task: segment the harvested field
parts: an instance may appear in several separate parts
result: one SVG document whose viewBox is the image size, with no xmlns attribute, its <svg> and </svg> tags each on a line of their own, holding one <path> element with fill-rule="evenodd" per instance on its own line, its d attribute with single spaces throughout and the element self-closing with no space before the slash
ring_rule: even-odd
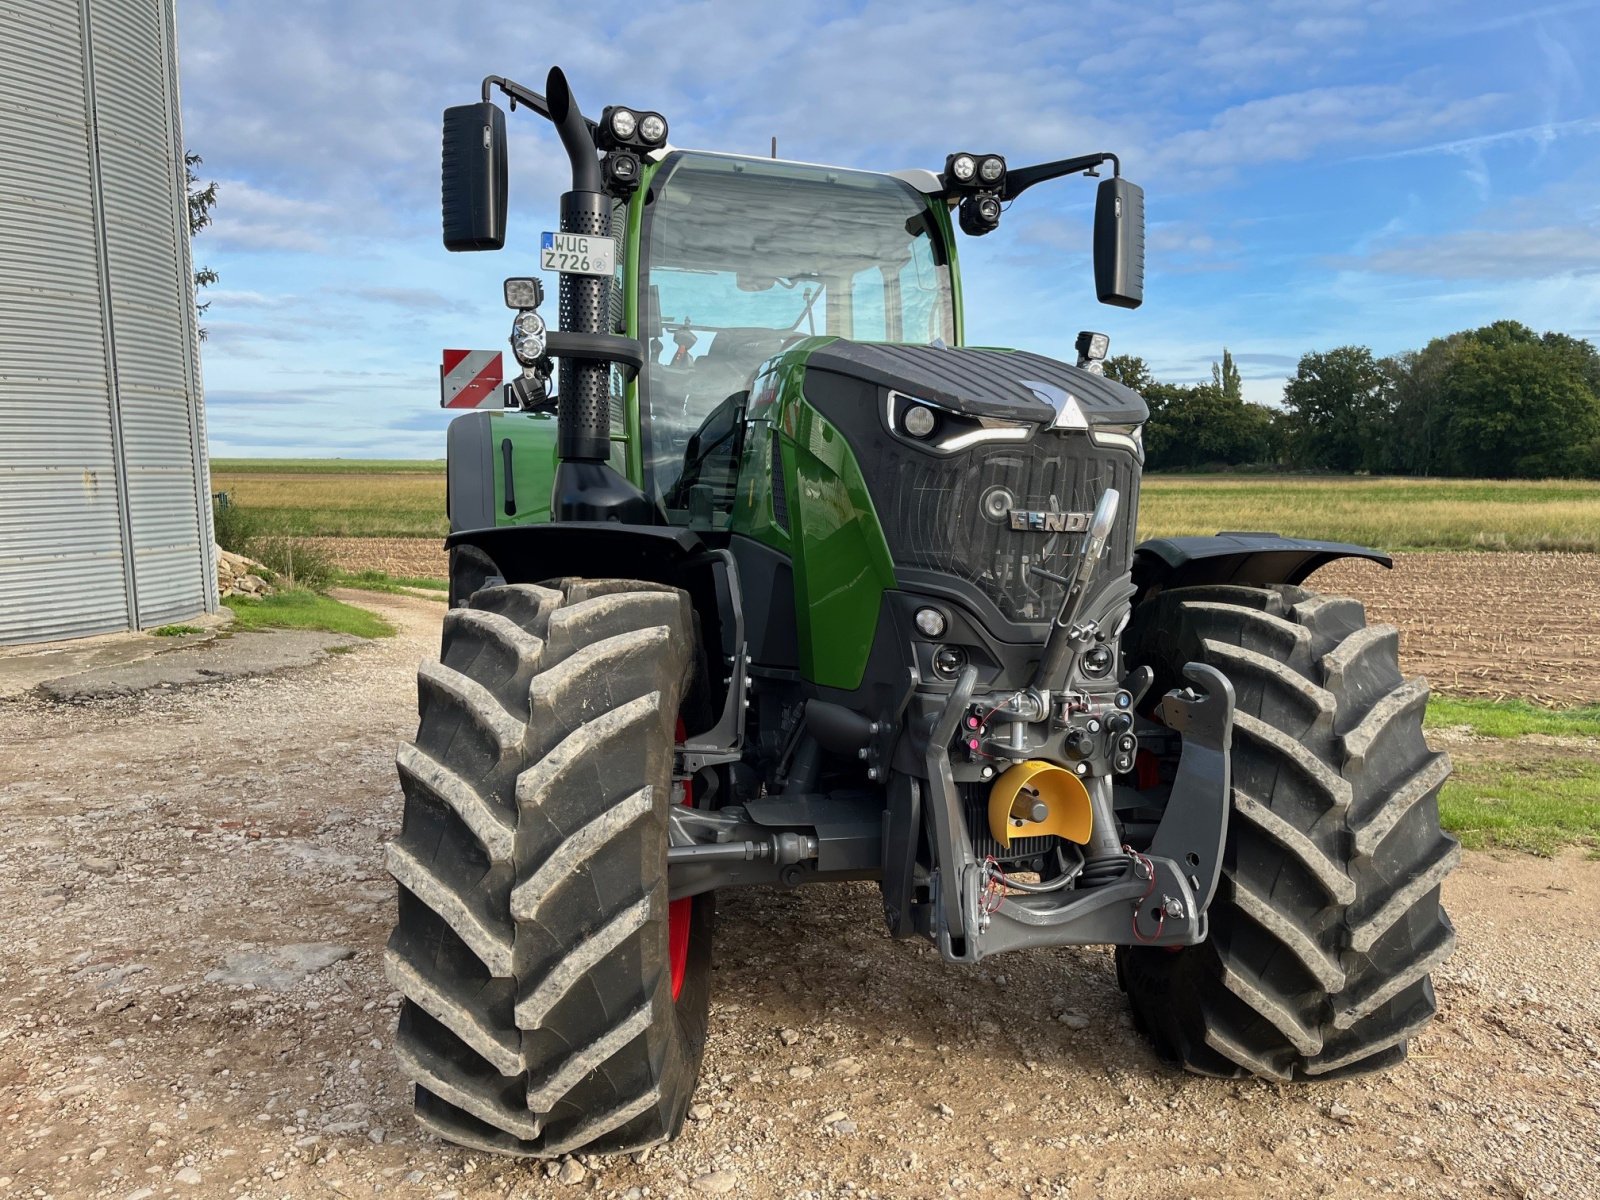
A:
<svg viewBox="0 0 1600 1200">
<path fill-rule="evenodd" d="M 1357 596 L 1365 601 L 1372 619 L 1394 624 L 1402 631 L 1402 661 L 1406 671 L 1426 675 L 1439 692 L 1493 698 L 1521 698 L 1561 706 L 1600 702 L 1600 554 L 1510 553 L 1423 553 L 1398 555 L 1392 572 L 1365 562 L 1347 561 L 1330 564 L 1308 582 L 1314 588 Z"/>
<path fill-rule="evenodd" d="M 1439 692 L 1496 698 L 1519 697 L 1547 704 L 1569 705 L 1600 702 L 1600 554 L 1431 552 L 1399 554 L 1392 572 L 1362 561 L 1330 564 L 1309 581 L 1311 587 L 1358 596 L 1366 602 L 1372 619 L 1394 624 L 1401 630 L 1403 663 L 1409 672 L 1425 674 Z M 385 538 L 310 538 L 348 570 L 376 569 L 397 575 L 443 578 L 448 568 L 440 540 Z"/>
<path fill-rule="evenodd" d="M 448 558 L 441 538 L 376 537 L 312 537 L 303 540 L 331 558 L 339 567 L 351 572 L 377 570 L 396 577 L 446 579 L 448 575 Z"/>
</svg>

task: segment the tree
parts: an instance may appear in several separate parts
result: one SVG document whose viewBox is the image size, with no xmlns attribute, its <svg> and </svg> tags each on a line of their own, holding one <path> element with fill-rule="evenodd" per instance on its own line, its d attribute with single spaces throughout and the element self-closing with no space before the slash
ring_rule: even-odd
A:
<svg viewBox="0 0 1600 1200">
<path fill-rule="evenodd" d="M 1242 401 L 1242 377 L 1228 349 L 1224 346 L 1221 364 L 1213 362 L 1212 367 L 1213 384 L 1220 389 L 1223 395 L 1231 400 Z"/>
<path fill-rule="evenodd" d="M 195 169 L 204 161 L 198 153 L 186 152 L 184 158 L 187 193 L 188 216 L 191 239 L 212 223 L 211 211 L 217 200 L 218 183 L 213 180 L 202 187 Z M 211 302 L 200 303 L 198 299 L 199 290 L 218 281 L 218 273 L 207 265 L 194 268 L 194 282 L 197 314 L 203 316 Z M 201 325 L 198 331 L 200 340 L 206 340 L 207 330 Z"/>
<path fill-rule="evenodd" d="M 1295 377 L 1286 382 L 1284 400 L 1288 413 L 1289 457 L 1298 464 L 1348 472 L 1382 468 L 1383 448 L 1389 426 L 1390 402 L 1387 380 L 1367 346 L 1341 346 L 1328 351 L 1309 353 L 1301 357 Z"/>
<path fill-rule="evenodd" d="M 1156 382 L 1145 360 L 1141 357 L 1130 355 L 1119 355 L 1109 357 L 1103 362 L 1104 376 L 1140 392 L 1144 392 Z"/>
<path fill-rule="evenodd" d="M 1516 321 L 1501 321 L 1462 335 L 1439 381 L 1439 397 L 1447 413 L 1442 449 L 1445 468 L 1451 473 L 1497 478 L 1571 476 L 1595 471 L 1595 450 L 1600 444 L 1600 400 L 1592 382 L 1600 371 L 1592 347 L 1562 334 L 1540 336 Z"/>
<path fill-rule="evenodd" d="M 1276 457 L 1276 438 L 1272 410 L 1228 396 L 1218 383 L 1187 386 L 1155 383 L 1144 393 L 1152 414 L 1145 433 L 1147 465 L 1151 470 L 1178 470 L 1269 462 Z"/>
</svg>

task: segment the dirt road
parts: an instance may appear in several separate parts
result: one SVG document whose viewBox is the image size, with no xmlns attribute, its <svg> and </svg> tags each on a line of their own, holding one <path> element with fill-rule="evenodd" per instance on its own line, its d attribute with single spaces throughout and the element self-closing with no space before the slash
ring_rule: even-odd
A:
<svg viewBox="0 0 1600 1200">
<path fill-rule="evenodd" d="M 1600 1003 L 1595 990 L 1600 862 L 1472 855 L 1446 886 L 1462 949 L 1438 977 L 1442 1014 L 1406 1066 L 1388 1075 L 1308 1088 L 1187 1078 L 1164 1067 L 1134 1037 L 1105 952 L 1027 953 L 966 971 L 943 967 L 929 947 L 886 940 L 872 887 L 724 897 L 705 1085 L 684 1137 L 647 1158 L 547 1168 L 453 1150 L 416 1130 L 389 1044 L 395 1004 L 379 965 L 394 900 L 380 851 L 400 815 L 391 755 L 414 725 L 413 669 L 436 648 L 439 604 L 372 596 L 402 635 L 288 674 L 67 707 L 25 700 L 0 706 L 0 1198 L 218 1196 L 745 1196 L 1361 1197 L 1394 1193 L 1465 1197 L 1594 1196 L 1600 1173 Z"/>
</svg>

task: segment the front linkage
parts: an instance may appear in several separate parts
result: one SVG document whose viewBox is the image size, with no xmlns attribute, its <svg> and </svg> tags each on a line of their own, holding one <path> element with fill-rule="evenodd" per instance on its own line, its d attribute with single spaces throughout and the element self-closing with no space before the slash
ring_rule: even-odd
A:
<svg viewBox="0 0 1600 1200">
<path fill-rule="evenodd" d="M 968 963 L 1007 949 L 1088 944 L 1183 946 L 1206 940 L 1206 913 L 1220 874 L 1228 821 L 1234 690 L 1217 668 L 1195 662 L 1184 669 L 1191 686 L 1167 693 L 1146 725 L 1152 736 L 1181 739 L 1181 753 L 1162 817 L 1145 852 L 1136 851 L 1119 837 L 1112 778 L 1133 768 L 1139 707 L 1153 678 L 1147 667 L 1093 689 L 1063 690 L 1068 681 L 1082 682 L 1081 657 L 1114 637 L 1126 624 L 1132 587 L 1124 578 L 1097 587 L 1096 570 L 1115 522 L 1120 496 L 1108 488 L 1091 519 L 1070 577 L 1055 577 L 1067 590 L 1030 688 L 979 694 L 975 667 L 964 668 L 953 686 L 926 687 L 913 677 L 899 722 L 875 721 L 836 705 L 812 699 L 801 721 L 818 746 L 872 762 L 869 778 L 887 777 L 888 808 L 805 790 L 810 774 L 792 762 L 788 776 L 801 784 L 780 794 L 714 810 L 685 808 L 670 815 L 670 890 L 674 900 L 728 886 L 881 878 L 890 933 L 927 935 L 948 961 Z M 996 841 L 1060 833 L 1074 853 L 1037 884 L 1007 875 L 993 856 L 979 854 L 960 785 L 988 791 L 988 829 Z M 679 752 L 679 777 L 741 757 L 740 714 L 747 705 L 741 619 L 735 644 L 740 646 L 717 730 Z M 932 863 L 918 863 L 917 845 L 926 830 Z M 1079 620 L 1093 592 L 1096 620 Z M 737 600 L 736 572 L 728 573 Z"/>
</svg>

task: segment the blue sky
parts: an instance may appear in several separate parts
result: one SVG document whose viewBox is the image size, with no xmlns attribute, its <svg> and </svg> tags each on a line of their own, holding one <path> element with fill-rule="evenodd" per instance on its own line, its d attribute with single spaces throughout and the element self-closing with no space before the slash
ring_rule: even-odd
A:
<svg viewBox="0 0 1600 1200">
<path fill-rule="evenodd" d="M 261 4 L 182 0 L 179 11 L 185 139 L 221 186 L 215 225 L 196 240 L 195 259 L 216 269 L 204 359 L 212 454 L 442 457 L 445 419 L 437 407 L 437 366 L 442 346 L 503 348 L 509 324 L 498 281 L 532 268 L 539 230 L 552 228 L 565 165 L 551 127 L 523 111 L 511 116 L 512 197 L 508 248 L 497 254 L 447 255 L 438 238 L 438 123 L 444 106 L 476 100 L 481 76 L 500 73 L 538 87 L 552 61 L 562 64 L 587 112 L 619 102 L 667 113 L 675 145 L 765 154 L 774 133 L 784 157 L 886 170 L 939 166 L 952 149 L 1004 152 L 1013 165 L 1106 148 L 1146 190 L 1150 231 L 1146 305 L 1131 314 L 1095 304 L 1088 253 L 1093 182 L 1073 179 L 1033 189 L 1013 206 L 997 234 L 962 244 L 969 340 L 1068 356 L 1079 328 L 1110 331 L 1114 351 L 1142 354 L 1163 379 L 1199 380 L 1226 343 L 1243 368 L 1247 398 L 1274 402 L 1302 352 L 1356 341 L 1385 354 L 1499 318 L 1600 338 L 1600 88 L 1583 70 L 1600 46 L 1600 0 L 1548 4 L 1377 2 L 814 3 L 572 4 L 399 0 Z"/>
</svg>

